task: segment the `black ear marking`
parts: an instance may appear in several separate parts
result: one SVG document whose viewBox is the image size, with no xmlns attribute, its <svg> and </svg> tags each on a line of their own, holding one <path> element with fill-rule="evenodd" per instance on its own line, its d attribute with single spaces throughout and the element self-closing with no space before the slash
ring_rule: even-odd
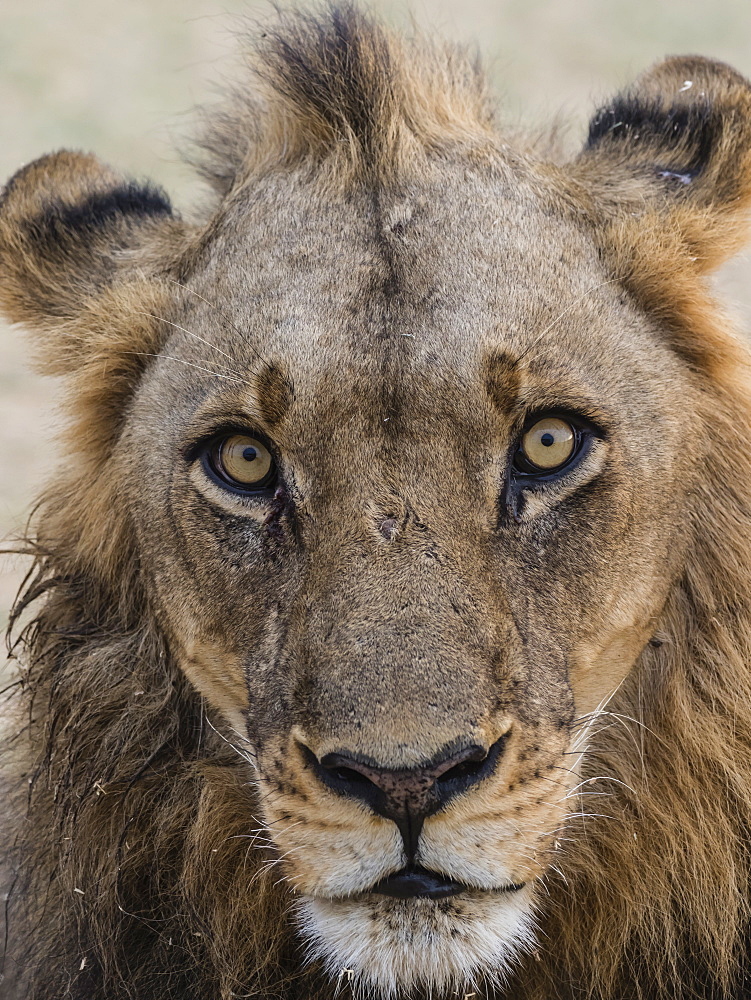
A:
<svg viewBox="0 0 751 1000">
<path fill-rule="evenodd" d="M 613 153 L 627 145 L 632 153 L 638 153 L 638 164 L 649 169 L 662 179 L 688 185 L 706 168 L 722 136 L 723 128 L 722 118 L 706 99 L 702 98 L 690 104 L 675 104 L 668 106 L 656 99 L 652 100 L 627 95 L 615 98 L 611 103 L 597 111 L 590 123 L 586 149 L 606 148 Z"/>
<path fill-rule="evenodd" d="M 93 238 L 115 226 L 120 226 L 130 220 L 143 221 L 149 217 L 172 216 L 172 205 L 165 193 L 153 185 L 127 182 L 107 190 L 92 192 L 79 201 L 69 203 L 55 197 L 45 200 L 40 211 L 23 222 L 28 236 L 40 247 L 45 246 L 50 249 L 73 238 L 84 240 Z"/>
<path fill-rule="evenodd" d="M 736 216 L 742 211 L 751 192 L 751 84 L 733 68 L 715 60 L 692 55 L 668 57 L 642 74 L 631 86 L 597 111 L 590 123 L 588 139 L 578 161 L 588 184 L 601 185 L 601 197 L 613 207 L 620 201 L 626 211 L 639 211 L 638 205 L 689 205 L 716 211 L 723 205 Z"/>
<path fill-rule="evenodd" d="M 104 227 L 113 219 L 119 216 L 159 216 L 172 214 L 172 207 L 169 198 L 161 189 L 149 183 L 139 184 L 135 182 L 127 182 L 108 191 L 93 193 L 78 204 L 61 206 L 60 221 L 67 229 L 92 231 Z"/>
</svg>

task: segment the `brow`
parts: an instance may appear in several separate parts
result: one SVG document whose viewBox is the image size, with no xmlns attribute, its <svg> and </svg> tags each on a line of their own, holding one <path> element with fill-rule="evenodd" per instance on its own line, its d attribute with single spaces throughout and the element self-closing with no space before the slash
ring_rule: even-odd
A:
<svg viewBox="0 0 751 1000">
<path fill-rule="evenodd" d="M 601 401 L 583 388 L 581 378 L 575 370 L 559 363 L 537 358 L 525 365 L 519 364 L 524 356 L 505 351 L 494 351 L 484 360 L 485 386 L 492 402 L 501 413 L 508 417 L 512 417 L 537 411 L 558 409 L 578 414 L 606 427 L 610 422 L 607 412 Z"/>
</svg>

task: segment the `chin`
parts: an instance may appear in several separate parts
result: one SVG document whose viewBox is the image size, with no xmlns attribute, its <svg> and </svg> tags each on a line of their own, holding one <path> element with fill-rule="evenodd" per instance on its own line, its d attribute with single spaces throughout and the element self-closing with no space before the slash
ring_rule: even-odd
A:
<svg viewBox="0 0 751 1000">
<path fill-rule="evenodd" d="M 516 892 L 488 892 L 471 889 L 446 899 L 405 898 L 401 899 L 365 894 L 349 899 L 300 898 L 296 917 L 307 945 L 309 961 L 321 961 L 332 980 L 349 984 L 354 996 L 377 1000 L 415 993 L 435 996 L 471 993 L 483 983 L 504 986 L 518 959 L 536 945 L 533 890 L 529 885 Z"/>
</svg>

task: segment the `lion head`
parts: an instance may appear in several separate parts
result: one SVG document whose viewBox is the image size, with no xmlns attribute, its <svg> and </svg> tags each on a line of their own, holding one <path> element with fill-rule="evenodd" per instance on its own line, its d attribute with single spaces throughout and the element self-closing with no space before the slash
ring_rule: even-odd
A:
<svg viewBox="0 0 751 1000">
<path fill-rule="evenodd" d="M 13 176 L 0 203 L 0 299 L 6 316 L 35 330 L 42 368 L 65 378 L 70 418 L 65 457 L 42 503 L 30 541 L 37 569 L 21 602 L 25 728 L 15 745 L 16 788 L 32 788 L 16 836 L 11 958 L 32 998 L 330 997 L 333 987 L 379 997 L 730 996 L 745 968 L 751 816 L 750 556 L 751 428 L 747 349 L 713 301 L 707 275 L 741 245 L 751 190 L 751 87 L 729 67 L 697 57 L 667 59 L 594 116 L 584 151 L 564 163 L 499 127 L 480 72 L 458 50 L 396 39 L 354 10 L 336 9 L 317 17 L 285 14 L 254 46 L 252 80 L 206 122 L 199 161 L 215 195 L 208 212 L 184 222 L 158 189 L 126 181 L 90 156 L 60 151 Z"/>
</svg>

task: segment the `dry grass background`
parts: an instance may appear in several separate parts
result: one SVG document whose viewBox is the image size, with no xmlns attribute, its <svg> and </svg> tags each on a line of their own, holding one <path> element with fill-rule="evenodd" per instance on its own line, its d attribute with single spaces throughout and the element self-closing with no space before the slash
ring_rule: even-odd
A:
<svg viewBox="0 0 751 1000">
<path fill-rule="evenodd" d="M 269 2 L 219 0 L 2 0 L 0 7 L 0 181 L 37 155 L 63 146 L 91 150 L 127 172 L 152 178 L 167 187 L 178 207 L 186 208 L 197 192 L 195 182 L 174 151 L 175 138 L 187 132 L 191 106 L 212 98 L 212 88 L 231 67 L 239 16 L 269 15 Z M 411 13 L 419 25 L 460 40 L 477 42 L 485 55 L 510 121 L 537 125 L 559 114 L 570 121 L 569 138 L 572 150 L 581 142 L 588 115 L 596 104 L 653 61 L 668 53 L 695 52 L 726 60 L 751 77 L 751 0 L 413 0 L 383 0 L 374 4 L 392 24 L 408 24 Z M 0 537 L 19 532 L 32 499 L 55 467 L 55 387 L 28 371 L 23 332 L 0 326 Z M 746 328 L 751 331 L 751 256 L 736 262 L 721 278 L 724 293 L 735 304 Z M 7 612 L 19 580 L 20 567 L 7 559 L 0 574 L 0 614 Z"/>
</svg>

